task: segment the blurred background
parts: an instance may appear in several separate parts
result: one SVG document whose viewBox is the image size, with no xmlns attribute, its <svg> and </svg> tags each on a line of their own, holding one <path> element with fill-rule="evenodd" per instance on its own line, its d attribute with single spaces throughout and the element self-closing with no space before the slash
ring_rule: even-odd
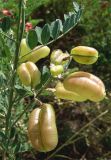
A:
<svg viewBox="0 0 111 160">
<path fill-rule="evenodd" d="M 52 45 L 51 46 L 52 49 L 56 49 L 60 48 L 64 51 L 70 51 L 73 46 L 81 45 L 90 46 L 96 48 L 99 52 L 99 57 L 98 61 L 94 64 L 89 66 L 77 64 L 76 62 L 71 63 L 70 67 L 77 67 L 81 70 L 90 72 L 96 75 L 102 79 L 105 84 L 107 93 L 106 99 L 99 103 L 93 103 L 89 101 L 82 103 L 75 103 L 64 101 L 60 101 L 53 97 L 48 95 L 44 101 L 51 102 L 54 106 L 56 110 L 57 116 L 57 123 L 59 134 L 59 143 L 58 148 L 70 137 L 76 133 L 78 134 L 74 138 L 71 143 L 66 146 L 58 152 L 57 151 L 56 157 L 49 158 L 52 160 L 60 160 L 65 159 L 74 160 L 78 159 L 83 160 L 107 160 L 111 159 L 111 0 L 76 0 L 83 7 L 83 11 L 81 19 L 77 26 L 68 34 L 64 37 Z M 73 0 L 27 0 L 26 18 L 26 22 L 31 23 L 32 27 L 39 26 L 43 26 L 46 22 L 50 22 L 58 18 L 63 19 L 63 15 L 68 12 L 72 10 L 72 4 Z M 5 0 L 0 2 L 0 10 L 7 9 L 11 11 L 13 21 L 17 22 L 16 21 L 17 17 L 17 0 Z M 51 153 L 45 154 L 37 153 L 30 149 L 29 152 L 25 152 L 21 155 L 22 159 L 33 159 L 44 160 Z M 102 117 L 98 119 L 92 124 L 85 128 L 79 132 L 79 130 L 93 119 L 106 110 L 109 112 Z"/>
</svg>

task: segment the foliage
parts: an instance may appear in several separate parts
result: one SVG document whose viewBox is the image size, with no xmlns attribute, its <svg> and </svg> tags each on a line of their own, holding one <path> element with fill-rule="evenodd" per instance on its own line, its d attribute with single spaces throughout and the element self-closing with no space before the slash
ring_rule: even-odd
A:
<svg viewBox="0 0 111 160">
<path fill-rule="evenodd" d="M 0 9 L 10 9 L 16 18 L 10 18 L 11 24 L 13 20 L 13 25 L 7 25 L 8 23 L 7 18 L 2 28 L 5 30 L 0 30 L 0 56 L 2 57 L 0 60 L 0 125 L 1 129 L 0 134 L 0 153 L 4 153 L 3 157 L 8 156 L 10 160 L 17 159 L 19 160 L 26 159 L 31 155 L 30 159 L 36 159 L 36 154 L 28 142 L 27 131 L 27 123 L 29 116 L 29 114 L 39 103 L 40 98 L 44 102 L 49 102 L 55 106 L 57 117 L 57 124 L 59 129 L 60 141 L 58 147 L 54 152 L 47 154 L 37 153 L 38 159 L 52 159 L 56 157 L 56 159 L 78 159 L 82 158 L 93 159 L 99 159 L 103 160 L 110 157 L 110 146 L 111 148 L 110 138 L 111 129 L 109 126 L 111 125 L 110 92 L 107 96 L 103 103 L 91 103 L 88 101 L 85 103 L 74 103 L 64 100 L 57 100 L 50 90 L 45 89 L 47 85 L 49 87 L 53 87 L 58 79 L 51 76 L 49 66 L 49 60 L 41 61 L 44 63 L 39 65 L 42 75 L 41 83 L 36 87 L 35 91 L 30 89 L 30 87 L 26 87 L 20 84 L 19 78 L 15 75 L 13 62 L 18 50 L 15 50 L 17 37 L 16 34 L 16 24 L 19 19 L 18 15 L 19 11 L 17 2 L 19 0 L 11 0 L 6 2 L 0 2 Z M 37 45 L 46 45 L 51 44 L 60 38 L 64 37 L 65 34 L 75 27 L 79 20 L 81 15 L 81 9 L 75 2 L 72 8 L 72 0 L 63 0 L 59 1 L 55 0 L 52 1 L 48 0 L 34 1 L 34 0 L 27 1 L 26 17 L 26 21 L 32 19 L 33 15 L 40 6 L 47 7 L 46 14 L 44 18 L 49 23 L 38 26 L 23 35 L 27 35 L 27 44 L 33 49 Z M 80 22 L 78 28 L 82 30 L 79 42 L 81 44 L 95 47 L 101 53 L 99 62 L 91 69 L 104 79 L 107 77 L 99 71 L 105 70 L 105 66 L 110 66 L 110 49 L 111 44 L 110 35 L 110 27 L 109 19 L 105 17 L 110 15 L 110 6 L 105 4 L 105 9 L 102 1 L 89 1 L 85 0 L 81 2 L 84 4 L 84 13 Z M 13 97 L 11 113 L 8 115 L 10 103 L 10 95 L 13 90 Z M 7 118 L 9 118 L 9 127 L 10 131 L 5 129 Z M 68 73 L 75 71 L 77 68 L 69 68 Z M 12 84 L 14 76 L 16 79 L 14 86 Z M 110 79 L 106 78 L 108 85 Z M 64 47 L 69 47 L 66 42 Z M 37 97 L 35 105 L 35 93 Z M 62 17 L 65 11 L 67 14 Z M 67 13 L 70 9 L 71 12 Z M 53 23 L 50 22 L 51 19 Z M 74 32 L 78 29 L 76 28 Z"/>
<path fill-rule="evenodd" d="M 30 44 L 29 42 L 28 45 L 29 45 L 31 49 L 32 47 L 32 42 L 34 43 L 33 46 L 33 48 L 38 44 L 38 42 L 44 45 L 46 45 L 52 43 L 54 39 L 55 40 L 61 38 L 61 36 L 65 35 L 68 32 L 76 25 L 80 18 L 82 9 L 80 8 L 78 7 L 80 6 L 75 5 L 75 2 L 74 5 L 74 11 L 64 15 L 64 22 L 62 23 L 63 22 L 59 19 L 58 19 L 50 24 L 49 26 L 49 24 L 45 24 L 43 27 L 43 29 L 39 27 L 40 28 L 36 27 L 35 29 L 35 33 L 34 34 L 34 30 L 29 32 L 28 36 L 27 37 L 28 41 L 27 39 L 28 43 L 30 38 Z M 37 34 L 37 36 L 32 36 L 32 34 L 35 35 Z M 34 41 L 31 41 L 33 39 L 34 37 Z M 52 38 L 52 41 L 49 40 Z M 37 37 L 39 38 L 36 38 Z M 35 43 L 35 46 L 34 45 Z"/>
</svg>

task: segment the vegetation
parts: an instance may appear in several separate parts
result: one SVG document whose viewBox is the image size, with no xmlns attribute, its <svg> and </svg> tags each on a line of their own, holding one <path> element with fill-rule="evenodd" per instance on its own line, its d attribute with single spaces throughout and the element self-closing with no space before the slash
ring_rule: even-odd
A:
<svg viewBox="0 0 111 160">
<path fill-rule="evenodd" d="M 26 160 L 24 159 L 34 160 L 38 159 L 43 160 L 52 160 L 56 159 L 60 160 L 69 159 L 88 160 L 92 159 L 99 160 L 109 160 L 111 156 L 111 92 L 110 94 L 111 87 L 110 83 L 111 71 L 111 25 L 110 21 L 111 13 L 110 1 L 106 0 L 79 0 L 73 4 L 73 0 L 40 0 L 30 0 L 26 2 L 25 0 L 9 0 L 11 1 L 0 0 L 0 57 L 0 129 L 0 159 L 7 160 Z M 44 139 L 44 131 L 41 137 L 44 144 L 42 147 L 42 152 L 46 144 L 45 152 L 42 153 L 37 147 L 35 150 L 29 140 L 28 129 L 27 130 L 30 113 L 35 109 L 40 109 L 36 107 L 42 106 L 42 103 L 49 104 L 54 107 L 56 118 L 56 125 L 54 121 L 54 125 L 49 121 L 52 131 L 56 129 L 51 126 L 57 126 L 58 133 L 58 137 L 55 138 L 54 150 L 47 152 L 47 150 L 51 150 Z M 106 90 L 106 95 L 104 99 L 103 87 L 101 91 L 103 97 L 101 99 L 101 94 L 95 97 L 94 101 L 90 98 L 84 99 L 82 90 L 78 93 L 80 97 L 75 100 L 75 91 L 73 95 L 69 84 L 68 91 L 63 88 L 64 80 L 71 73 L 76 72 L 81 78 L 79 71 L 90 72 L 100 78 L 104 83 Z M 99 52 L 99 58 L 94 51 L 95 60 L 90 57 L 91 65 L 87 65 L 86 60 L 90 59 L 85 51 L 85 59 L 79 54 L 79 58 L 75 57 L 78 55 L 73 55 L 74 61 L 69 53 L 75 50 L 75 46 L 80 46 L 78 45 L 93 47 Z M 16 75 L 16 70 L 20 64 L 25 64 L 25 68 L 27 72 L 23 71 L 22 75 L 26 75 L 29 75 L 28 87 L 27 83 L 21 74 L 22 70 Z M 27 64 L 29 60 L 35 63 L 32 68 L 31 73 Z M 63 58 L 59 61 L 55 58 L 58 50 L 59 49 L 59 53 Z M 41 117 L 39 116 L 41 127 L 45 125 L 44 124 Z M 44 48 L 47 50 L 45 55 L 41 54 Z M 36 79 L 32 78 L 38 74 L 40 78 Z M 45 115 L 44 111 L 42 108 L 41 115 Z M 54 116 L 51 108 L 50 113 Z M 43 130 L 39 128 L 38 131 L 42 132 Z M 73 98 L 69 96 L 69 91 Z M 58 144 L 56 148 L 57 139 L 58 138 Z M 34 69 L 37 70 L 31 74 Z M 102 101 L 98 100 L 99 96 Z M 63 83 L 58 83 L 59 80 Z M 50 60 L 50 53 L 52 57 Z M 27 21 L 29 24 L 26 26 Z M 43 47 L 44 45 L 49 47 Z M 36 49 L 34 48 L 39 45 Z M 92 94 L 93 90 L 90 91 Z"/>
</svg>

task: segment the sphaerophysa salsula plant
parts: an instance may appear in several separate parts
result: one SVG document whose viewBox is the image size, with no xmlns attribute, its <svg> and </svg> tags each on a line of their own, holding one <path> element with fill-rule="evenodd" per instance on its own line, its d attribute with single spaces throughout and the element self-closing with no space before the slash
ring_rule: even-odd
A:
<svg viewBox="0 0 111 160">
<path fill-rule="evenodd" d="M 98 102 L 104 99 L 105 95 L 105 88 L 103 82 L 99 78 L 94 75 L 87 72 L 81 71 L 74 72 L 74 69 L 70 69 L 68 68 L 71 61 L 74 60 L 79 63 L 87 65 L 92 64 L 96 62 L 98 58 L 98 51 L 92 47 L 82 46 L 78 46 L 71 49 L 70 53 L 61 51 L 61 49 L 53 50 L 50 49 L 50 44 L 61 38 L 66 34 L 72 29 L 73 29 L 80 19 L 81 15 L 82 9 L 76 2 L 73 3 L 74 11 L 64 15 L 64 21 L 57 19 L 53 22 L 49 24 L 45 24 L 42 28 L 38 26 L 31 30 L 26 35 L 24 31 L 25 27 L 25 20 L 26 0 L 19 0 L 18 3 L 19 9 L 17 29 L 17 33 L 14 33 L 11 28 L 10 21 L 10 17 L 4 17 L 1 23 L 0 36 L 0 53 L 1 57 L 0 62 L 1 66 L 0 71 L 0 118 L 1 120 L 0 125 L 1 129 L 0 134 L 0 151 L 2 155 L 2 160 L 9 159 L 17 159 L 17 155 L 21 152 L 28 150 L 28 139 L 29 139 L 31 145 L 36 150 L 40 152 L 48 152 L 54 149 L 56 150 L 46 158 L 47 160 L 51 158 L 59 151 L 64 147 L 71 143 L 74 138 L 77 134 L 76 133 L 71 137 L 61 146 L 57 146 L 58 142 L 58 133 L 56 123 L 56 117 L 54 107 L 49 103 L 42 102 L 39 95 L 43 92 L 45 97 L 45 91 L 51 91 L 57 98 L 62 99 L 71 100 L 75 102 L 82 102 L 88 100 L 95 102 Z M 40 68 L 36 65 L 39 60 L 48 58 L 49 64 L 43 66 L 41 64 Z M 80 132 L 106 113 L 105 111 L 82 128 L 81 128 Z M 49 88 L 48 85 L 53 81 L 57 82 L 55 88 Z M 30 102 L 26 103 L 26 97 L 33 97 Z M 28 120 L 28 129 L 23 122 L 27 123 Z M 27 132 L 28 138 L 27 140 L 26 135 L 23 134 Z M 22 141 L 20 136 L 23 136 Z M 18 135 L 20 131 L 21 135 Z"/>
</svg>

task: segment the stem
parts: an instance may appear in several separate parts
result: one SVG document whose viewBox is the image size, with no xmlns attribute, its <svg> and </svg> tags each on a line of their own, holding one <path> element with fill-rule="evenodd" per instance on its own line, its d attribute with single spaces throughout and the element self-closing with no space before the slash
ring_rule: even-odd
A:
<svg viewBox="0 0 111 160">
<path fill-rule="evenodd" d="M 32 107 L 36 104 L 38 104 L 38 106 L 42 105 L 42 102 L 36 98 L 33 100 L 35 100 L 32 104 L 32 101 L 23 111 L 14 122 L 11 127 L 12 127 L 21 119 L 24 114 L 24 112 L 25 114 L 27 110 L 31 108 L 34 108 Z"/>
<path fill-rule="evenodd" d="M 50 155 L 49 156 L 49 157 L 44 160 L 49 160 L 50 159 L 58 152 L 66 146 L 70 144 L 73 139 L 85 129 L 91 125 L 97 120 L 101 117 L 105 115 L 107 112 L 108 114 L 108 110 L 105 111 L 100 114 L 95 118 L 85 125 L 77 132 L 73 135 L 62 145 L 54 152 Z"/>
<path fill-rule="evenodd" d="M 14 65 L 12 73 L 12 78 L 10 86 L 11 87 L 9 97 L 9 106 L 6 118 L 6 134 L 9 126 L 9 125 L 11 114 L 12 105 L 13 97 L 13 92 L 15 80 L 15 74 L 18 62 L 18 58 L 19 52 L 18 53 L 19 49 L 20 41 L 19 41 L 20 27 L 20 21 L 22 12 L 21 14 L 22 2 L 22 0 L 20 0 L 19 7 L 19 18 L 18 22 L 17 37 L 17 41 L 15 54 Z"/>
<path fill-rule="evenodd" d="M 12 125 L 11 127 L 13 127 L 21 118 L 24 114 L 25 112 L 26 114 L 26 111 L 30 108 L 28 107 L 32 108 L 33 108 L 33 107 L 35 104 L 35 102 L 32 104 L 27 105 L 27 106 L 23 111 L 18 117 Z"/>
<path fill-rule="evenodd" d="M 17 27 L 18 25 L 17 32 L 17 40 L 15 54 L 13 68 L 12 73 L 12 77 L 10 83 L 11 81 L 10 85 L 9 100 L 9 104 L 7 113 L 6 118 L 6 125 L 5 134 L 8 139 L 8 137 L 10 132 L 9 127 L 10 129 L 11 114 L 11 112 L 13 104 L 13 99 L 14 87 L 16 75 L 16 71 L 18 63 L 19 55 L 19 49 L 21 40 L 23 33 L 23 29 L 20 34 L 21 25 L 23 25 L 23 22 L 22 24 L 20 23 L 22 14 L 23 0 L 20 0 L 19 5 L 19 15 L 18 22 Z"/>
<path fill-rule="evenodd" d="M 22 24 L 21 29 L 20 40 L 20 42 L 23 37 L 25 26 L 25 5 L 23 0 L 22 4 L 23 2 L 22 7 Z"/>
<path fill-rule="evenodd" d="M 52 77 L 50 77 L 42 86 L 39 90 L 37 90 L 36 96 L 38 96 L 42 91 L 42 90 L 46 88 L 49 83 L 50 81 L 51 83 Z"/>
</svg>

